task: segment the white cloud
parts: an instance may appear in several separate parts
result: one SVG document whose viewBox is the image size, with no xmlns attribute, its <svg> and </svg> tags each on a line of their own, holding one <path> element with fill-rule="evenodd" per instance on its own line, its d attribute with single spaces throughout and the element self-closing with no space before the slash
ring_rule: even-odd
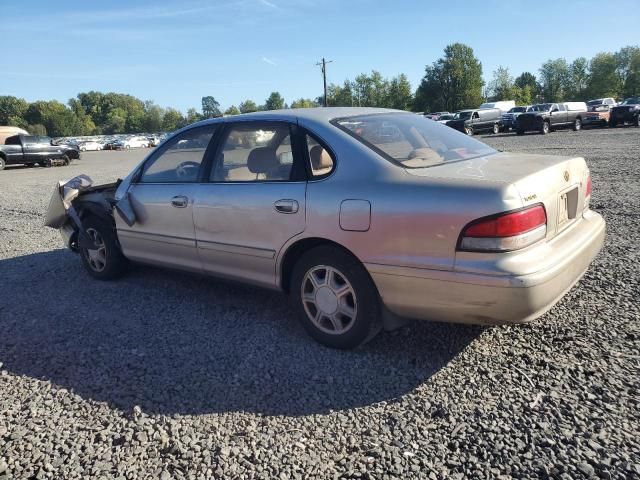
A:
<svg viewBox="0 0 640 480">
<path fill-rule="evenodd" d="M 264 56 L 260 59 L 265 63 L 266 63 L 270 65 L 276 66 L 277 64 L 275 61 L 267 57 Z"/>
<path fill-rule="evenodd" d="M 271 8 L 278 8 L 278 6 L 271 2 L 267 0 L 259 0 L 260 3 Z"/>
</svg>

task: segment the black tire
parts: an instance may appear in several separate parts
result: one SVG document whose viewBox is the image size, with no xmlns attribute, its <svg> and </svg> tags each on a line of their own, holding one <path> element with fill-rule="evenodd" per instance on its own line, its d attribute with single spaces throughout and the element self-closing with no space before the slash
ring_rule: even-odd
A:
<svg viewBox="0 0 640 480">
<path fill-rule="evenodd" d="M 617 127 L 617 121 L 615 120 L 609 120 L 609 122 L 608 123 L 610 128 L 614 128 Z"/>
<path fill-rule="evenodd" d="M 308 251 L 299 258 L 293 269 L 290 286 L 290 296 L 302 324 L 308 334 L 318 342 L 328 347 L 340 349 L 353 349 L 365 343 L 376 335 L 382 328 L 380 300 L 377 290 L 369 274 L 362 264 L 349 253 L 337 247 L 326 245 L 316 247 Z M 346 288 L 346 293 L 338 296 L 330 294 L 329 308 L 335 308 L 334 313 L 325 314 L 323 309 L 317 305 L 321 305 L 321 291 L 332 284 L 329 290 Z M 330 333 L 336 330 L 336 323 L 346 329 L 342 332 Z M 325 270 L 324 279 L 314 275 Z M 343 310 L 351 312 L 352 316 L 341 314 Z M 302 300 L 305 292 L 310 301 Z M 319 282 L 325 283 L 313 283 L 312 276 Z M 310 316 L 315 316 L 317 320 L 313 320 Z M 331 320 L 329 315 L 336 318 Z"/>
<path fill-rule="evenodd" d="M 640 115 L 639 115 L 635 117 L 634 125 L 637 127 L 640 127 Z"/>
<path fill-rule="evenodd" d="M 94 258 L 92 258 L 87 248 L 80 248 L 80 255 L 83 265 L 88 273 L 93 277 L 99 280 L 112 280 L 118 278 L 126 271 L 128 264 L 127 260 L 122 253 L 118 243 L 114 226 L 106 221 L 95 216 L 90 216 L 83 220 L 83 225 L 92 241 L 98 239 L 94 233 L 97 233 L 104 249 L 103 259 L 99 262 Z M 100 269 L 97 263 L 103 263 Z"/>
<path fill-rule="evenodd" d="M 51 160 L 49 159 L 47 159 L 42 162 L 39 163 L 39 165 L 45 168 L 47 168 L 51 167 Z"/>
<path fill-rule="evenodd" d="M 6 166 L 6 163 L 3 157 L 1 155 L 0 158 L 0 171 L 4 170 Z"/>
<path fill-rule="evenodd" d="M 580 131 L 582 127 L 582 121 L 580 117 L 577 117 L 574 121 L 573 125 L 572 127 L 573 131 Z"/>
<path fill-rule="evenodd" d="M 469 136 L 473 136 L 474 134 L 473 128 L 471 127 L 464 127 L 464 133 Z"/>
<path fill-rule="evenodd" d="M 521 129 L 517 129 L 516 132 L 517 135 L 524 135 L 525 131 Z"/>
<path fill-rule="evenodd" d="M 63 161 L 63 165 L 65 166 L 69 166 L 71 162 L 71 161 L 68 155 L 64 155 L 61 159 Z"/>
<path fill-rule="evenodd" d="M 543 135 L 549 134 L 551 130 L 549 122 L 545 121 L 544 121 L 540 129 L 540 133 Z"/>
<path fill-rule="evenodd" d="M 500 127 L 497 123 L 493 125 L 493 129 L 492 130 L 493 134 L 498 134 L 500 131 Z"/>
</svg>

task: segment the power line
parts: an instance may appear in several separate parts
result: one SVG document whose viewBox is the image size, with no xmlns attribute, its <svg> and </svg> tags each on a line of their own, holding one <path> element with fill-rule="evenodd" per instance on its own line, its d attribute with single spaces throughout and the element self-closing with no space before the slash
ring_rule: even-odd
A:
<svg viewBox="0 0 640 480">
<path fill-rule="evenodd" d="M 327 108 L 327 91 L 326 70 L 326 64 L 334 62 L 331 60 L 327 60 L 323 57 L 321 61 L 321 62 L 316 63 L 316 66 L 322 66 L 322 70 L 324 89 L 323 106 Z"/>
</svg>

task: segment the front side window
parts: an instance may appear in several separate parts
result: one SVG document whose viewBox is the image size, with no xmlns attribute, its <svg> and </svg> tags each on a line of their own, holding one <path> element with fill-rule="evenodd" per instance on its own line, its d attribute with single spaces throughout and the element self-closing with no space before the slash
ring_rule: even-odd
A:
<svg viewBox="0 0 640 480">
<path fill-rule="evenodd" d="M 143 172 L 140 178 L 140 183 L 189 183 L 198 181 L 200 168 L 207 148 L 216 129 L 217 125 L 209 125 L 204 127 L 195 128 L 182 133 L 171 139 L 157 155 L 145 164 Z"/>
<path fill-rule="evenodd" d="M 245 125 L 237 125 L 230 128 L 221 143 L 222 148 L 218 154 L 211 173 L 210 180 L 214 182 L 245 182 L 268 181 L 286 181 L 290 180 L 293 168 L 293 155 L 290 128 L 288 124 L 266 124 L 253 123 Z"/>
<path fill-rule="evenodd" d="M 438 123 L 410 113 L 389 113 L 387 114 L 375 114 L 349 117 L 331 121 L 334 125 L 351 135 L 384 157 L 406 168 L 417 168 L 428 167 L 454 161 L 464 160 L 496 153 L 494 149 L 455 130 Z M 399 137 L 390 142 L 381 142 L 379 138 L 370 133 L 379 131 L 382 124 L 395 127 L 395 131 L 399 132 Z"/>
</svg>

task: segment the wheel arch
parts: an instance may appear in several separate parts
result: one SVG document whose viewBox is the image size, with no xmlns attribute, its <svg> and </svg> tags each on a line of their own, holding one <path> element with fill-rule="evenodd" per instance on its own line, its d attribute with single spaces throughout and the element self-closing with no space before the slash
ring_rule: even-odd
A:
<svg viewBox="0 0 640 480">
<path fill-rule="evenodd" d="M 344 246 L 332 240 L 321 237 L 308 237 L 297 240 L 287 247 L 278 263 L 277 274 L 277 286 L 282 290 L 287 293 L 289 292 L 289 286 L 293 269 L 296 263 L 301 256 L 308 251 L 313 248 L 324 245 L 336 247 L 347 253 L 362 263 L 360 259 L 350 250 Z"/>
</svg>

